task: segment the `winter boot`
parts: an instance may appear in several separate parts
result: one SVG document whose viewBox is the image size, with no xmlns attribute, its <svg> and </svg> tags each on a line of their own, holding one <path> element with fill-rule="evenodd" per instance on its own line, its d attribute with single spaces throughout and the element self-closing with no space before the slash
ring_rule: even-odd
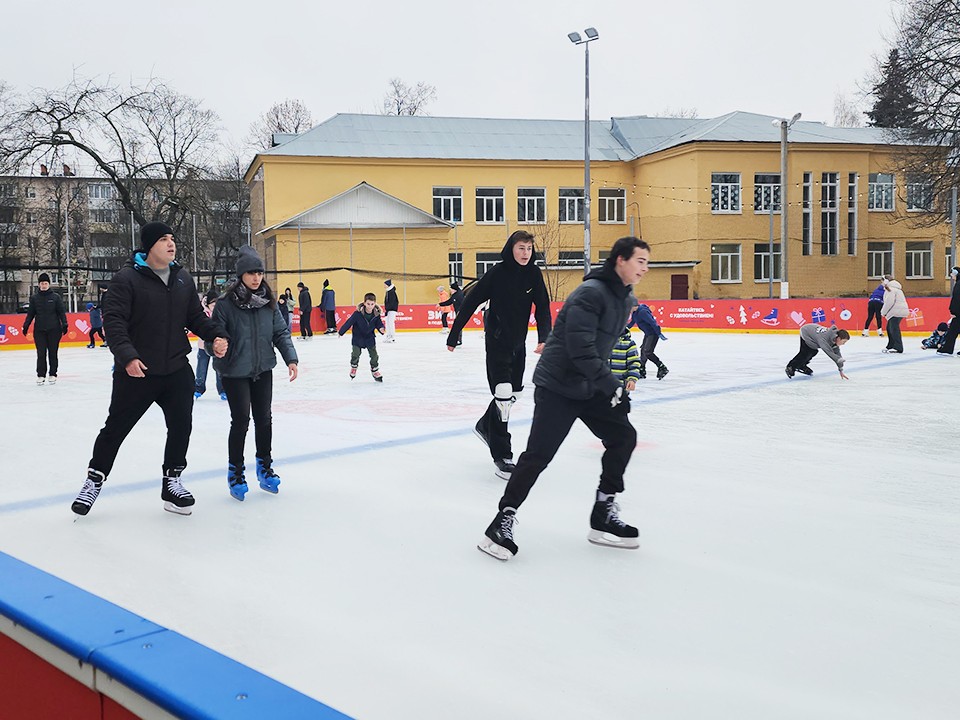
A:
<svg viewBox="0 0 960 720">
<path fill-rule="evenodd" d="M 88 513 L 99 494 L 106 479 L 104 474 L 91 468 L 88 471 L 87 477 L 81 490 L 71 507 L 72 511 L 79 515 L 84 516 Z"/>
<path fill-rule="evenodd" d="M 191 493 L 184 488 L 179 479 L 184 467 L 164 469 L 161 497 L 164 502 L 164 509 L 175 514 L 188 515 L 192 514 L 191 507 L 195 504 L 195 500 Z"/>
<path fill-rule="evenodd" d="M 657 380 L 661 380 L 667 375 L 669 371 L 666 365 L 662 364 L 658 367 L 657 374 Z"/>
<path fill-rule="evenodd" d="M 372 369 L 372 375 L 376 382 L 383 382 L 383 378 L 381 373 L 378 367 Z"/>
<path fill-rule="evenodd" d="M 245 468 L 242 464 L 238 466 L 231 463 L 228 466 L 227 479 L 230 495 L 240 502 L 244 501 L 244 497 L 248 490 L 248 486 L 245 480 Z"/>
<path fill-rule="evenodd" d="M 357 367 L 355 366 L 351 366 L 349 375 L 351 379 L 355 379 L 357 372 Z"/>
<path fill-rule="evenodd" d="M 261 489 L 274 494 L 278 494 L 278 486 L 280 483 L 280 477 L 273 471 L 271 458 L 263 458 L 257 457 L 256 462 L 257 476 Z"/>
<path fill-rule="evenodd" d="M 496 467 L 495 475 L 500 478 L 506 480 L 510 479 L 515 468 L 515 465 L 511 459 L 503 459 L 499 460 L 494 460 Z"/>
<path fill-rule="evenodd" d="M 588 540 L 595 544 L 628 549 L 635 549 L 639 547 L 638 530 L 620 520 L 618 513 L 620 508 L 611 496 L 610 498 L 604 501 L 597 501 L 594 505 L 590 520 L 591 530 L 588 536 Z"/>
<path fill-rule="evenodd" d="M 517 554 L 518 548 L 513 538 L 513 527 L 516 522 L 515 509 L 507 508 L 498 513 L 485 532 L 485 538 L 478 545 L 478 549 L 501 561 L 506 561 Z"/>
</svg>

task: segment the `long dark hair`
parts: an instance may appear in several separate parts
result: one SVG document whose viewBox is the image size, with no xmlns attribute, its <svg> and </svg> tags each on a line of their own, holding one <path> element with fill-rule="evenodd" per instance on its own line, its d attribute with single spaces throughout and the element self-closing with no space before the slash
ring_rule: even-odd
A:
<svg viewBox="0 0 960 720">
<path fill-rule="evenodd" d="M 264 289 L 264 293 L 268 300 L 268 304 L 271 309 L 276 309 L 277 305 L 277 301 L 273 292 L 265 278 L 261 282 L 260 288 Z M 224 290 L 224 295 L 230 295 L 236 298 L 238 298 L 236 291 L 239 285 L 243 285 L 241 278 L 237 278 Z"/>
</svg>

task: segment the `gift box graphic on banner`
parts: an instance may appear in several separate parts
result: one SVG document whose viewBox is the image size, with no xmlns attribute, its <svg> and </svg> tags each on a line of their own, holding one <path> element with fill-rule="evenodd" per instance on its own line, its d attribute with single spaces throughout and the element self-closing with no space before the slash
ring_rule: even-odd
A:
<svg viewBox="0 0 960 720">
<path fill-rule="evenodd" d="M 816 307 L 811 310 L 811 322 L 815 323 L 819 323 L 824 322 L 826 318 L 824 310 L 820 307 Z"/>
<path fill-rule="evenodd" d="M 7 342 L 7 338 L 6 331 L 7 328 L 5 324 L 0 324 L 0 343 L 4 343 Z"/>
<path fill-rule="evenodd" d="M 918 308 L 910 309 L 910 313 L 906 320 L 906 325 L 909 327 L 917 327 L 923 324 L 924 319 L 923 312 Z"/>
</svg>

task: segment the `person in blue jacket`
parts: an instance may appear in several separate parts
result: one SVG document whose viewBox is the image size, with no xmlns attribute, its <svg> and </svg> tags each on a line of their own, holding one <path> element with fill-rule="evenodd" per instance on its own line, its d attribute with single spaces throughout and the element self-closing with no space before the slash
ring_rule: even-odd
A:
<svg viewBox="0 0 960 720">
<path fill-rule="evenodd" d="M 631 319 L 631 325 L 635 324 L 644 334 L 640 350 L 640 379 L 646 379 L 646 364 L 649 359 L 657 366 L 657 379 L 662 380 L 669 371 L 667 367 L 654 352 L 660 338 L 666 341 L 667 337 L 663 334 L 661 328 L 654 318 L 650 308 L 645 304 L 639 304 Z"/>
<path fill-rule="evenodd" d="M 341 338 L 347 331 L 352 329 L 352 347 L 350 363 L 350 379 L 355 378 L 361 353 L 364 348 L 368 351 L 371 370 L 374 379 L 378 382 L 384 381 L 379 368 L 379 358 L 376 346 L 376 333 L 384 334 L 384 326 L 381 316 L 381 309 L 376 303 L 376 296 L 372 293 L 366 293 L 362 302 L 338 331 Z"/>
<path fill-rule="evenodd" d="M 876 318 L 878 336 L 881 337 L 884 335 L 882 327 L 882 316 L 881 312 L 883 304 L 885 291 L 887 282 L 893 278 L 889 275 L 884 275 L 881 282 L 868 298 L 867 318 L 862 333 L 862 337 L 868 337 L 870 325 L 874 317 Z"/>
<path fill-rule="evenodd" d="M 335 309 L 336 309 L 335 292 L 329 285 L 329 280 L 325 279 L 323 283 L 320 305 L 320 309 L 324 312 L 326 327 L 324 334 L 331 334 L 337 332 Z"/>
<path fill-rule="evenodd" d="M 88 334 L 89 340 L 88 349 L 96 347 L 95 338 L 98 334 L 102 342 L 101 347 L 107 346 L 105 337 L 103 333 L 103 328 L 102 313 L 100 307 L 89 301 L 86 305 L 89 316 L 90 329 Z"/>
</svg>

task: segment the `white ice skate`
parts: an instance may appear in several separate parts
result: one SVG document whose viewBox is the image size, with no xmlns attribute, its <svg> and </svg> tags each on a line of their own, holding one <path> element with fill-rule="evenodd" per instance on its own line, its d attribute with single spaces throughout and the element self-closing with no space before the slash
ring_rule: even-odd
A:
<svg viewBox="0 0 960 720">
<path fill-rule="evenodd" d="M 496 559 L 505 562 L 515 556 L 506 548 L 499 545 L 488 538 L 484 537 L 482 541 L 477 545 L 478 549 Z"/>
<path fill-rule="evenodd" d="M 638 549 L 640 546 L 638 538 L 634 537 L 619 537 L 610 533 L 597 530 L 591 530 L 588 535 L 588 541 L 593 544 L 624 549 Z"/>
</svg>

